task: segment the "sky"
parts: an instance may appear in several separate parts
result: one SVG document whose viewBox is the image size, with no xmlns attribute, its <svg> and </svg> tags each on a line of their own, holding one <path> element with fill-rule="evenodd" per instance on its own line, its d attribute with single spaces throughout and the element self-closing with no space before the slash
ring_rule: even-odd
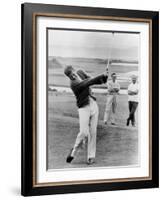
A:
<svg viewBox="0 0 163 200">
<path fill-rule="evenodd" d="M 48 46 L 49 56 L 73 57 L 95 58 L 99 58 L 106 59 L 106 58 L 119 59 L 138 60 L 139 35 L 139 34 L 124 33 L 120 33 L 100 32 L 81 31 L 59 30 L 49 30 L 48 33 Z"/>
</svg>

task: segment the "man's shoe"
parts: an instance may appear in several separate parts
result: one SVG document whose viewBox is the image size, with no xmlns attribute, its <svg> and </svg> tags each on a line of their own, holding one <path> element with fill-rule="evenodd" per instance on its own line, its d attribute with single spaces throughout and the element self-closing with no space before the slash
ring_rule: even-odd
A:
<svg viewBox="0 0 163 200">
<path fill-rule="evenodd" d="M 90 165 L 94 163 L 95 163 L 95 158 L 90 158 L 87 160 L 87 164 Z"/>
<path fill-rule="evenodd" d="M 111 122 L 111 125 L 115 125 L 115 122 Z"/>
<path fill-rule="evenodd" d="M 127 121 L 126 126 L 129 126 L 130 120 L 128 118 Z"/>
<path fill-rule="evenodd" d="M 71 155 L 73 148 L 72 148 L 68 156 L 67 157 L 66 161 L 67 163 L 71 163 L 71 161 L 75 158 L 72 156 Z"/>
<path fill-rule="evenodd" d="M 135 123 L 132 123 L 132 126 L 135 127 L 136 127 Z"/>
</svg>

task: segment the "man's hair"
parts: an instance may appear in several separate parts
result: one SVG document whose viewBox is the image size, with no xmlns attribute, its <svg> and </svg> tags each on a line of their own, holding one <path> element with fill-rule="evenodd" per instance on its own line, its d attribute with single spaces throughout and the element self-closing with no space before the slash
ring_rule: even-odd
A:
<svg viewBox="0 0 163 200">
<path fill-rule="evenodd" d="M 116 73 L 112 73 L 111 76 L 111 77 L 116 76 Z"/>
<path fill-rule="evenodd" d="M 74 68 L 70 65 L 69 65 L 65 67 L 64 70 L 64 74 L 67 76 L 69 76 Z"/>
<path fill-rule="evenodd" d="M 137 77 L 134 73 L 131 77 L 131 79 L 137 79 Z"/>
</svg>

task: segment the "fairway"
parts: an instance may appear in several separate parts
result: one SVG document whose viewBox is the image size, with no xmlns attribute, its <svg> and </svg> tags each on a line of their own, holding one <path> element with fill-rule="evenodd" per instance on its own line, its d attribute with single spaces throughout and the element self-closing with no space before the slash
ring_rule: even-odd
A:
<svg viewBox="0 0 163 200">
<path fill-rule="evenodd" d="M 96 160 L 94 164 L 88 166 L 86 163 L 86 155 L 87 149 L 81 149 L 71 164 L 66 163 L 66 158 L 70 150 L 73 146 L 77 135 L 79 130 L 78 114 L 75 97 L 70 93 L 48 91 L 48 129 L 47 140 L 48 144 L 47 153 L 48 169 L 78 168 L 87 167 L 111 167 L 116 166 L 116 167 L 136 165 L 138 164 L 138 129 L 131 127 L 126 127 L 126 120 L 128 116 L 128 108 L 127 95 L 119 95 L 117 99 L 118 104 L 116 116 L 116 126 L 107 125 L 107 126 L 103 124 L 103 116 L 105 107 L 106 99 L 106 94 L 94 94 L 97 98 L 97 102 L 99 106 L 99 121 L 97 131 L 97 139 Z M 138 117 L 136 111 L 136 122 Z"/>
</svg>

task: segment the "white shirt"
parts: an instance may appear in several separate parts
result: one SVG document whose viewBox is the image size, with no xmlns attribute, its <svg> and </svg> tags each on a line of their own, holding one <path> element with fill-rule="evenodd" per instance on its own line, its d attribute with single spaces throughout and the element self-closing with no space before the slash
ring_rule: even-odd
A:
<svg viewBox="0 0 163 200">
<path fill-rule="evenodd" d="M 128 88 L 128 91 L 135 92 L 139 93 L 138 92 L 138 85 L 136 82 L 135 84 L 131 83 Z M 128 93 L 128 101 L 138 102 L 138 94 L 134 95 L 129 95 Z"/>
<path fill-rule="evenodd" d="M 115 82 L 113 82 L 112 80 L 107 82 L 108 91 L 110 95 L 116 94 L 119 92 L 114 92 L 111 90 L 116 89 L 120 90 L 120 85 L 115 79 Z"/>
</svg>

